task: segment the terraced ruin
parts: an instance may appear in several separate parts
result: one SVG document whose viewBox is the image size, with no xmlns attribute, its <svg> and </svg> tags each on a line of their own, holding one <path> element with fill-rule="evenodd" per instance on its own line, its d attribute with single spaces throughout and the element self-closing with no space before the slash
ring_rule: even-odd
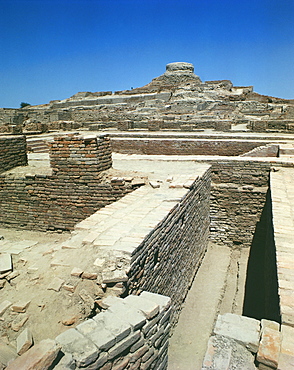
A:
<svg viewBox="0 0 294 370">
<path fill-rule="evenodd" d="M 228 80 L 201 82 L 191 63 L 170 63 L 164 74 L 143 87 L 119 92 L 79 93 L 66 100 L 17 110 L 1 108 L 0 167 L 0 225 L 2 238 L 0 242 L 0 314 L 1 322 L 0 363 L 3 369 L 188 369 L 291 369 L 294 360 L 293 327 L 293 249 L 292 245 L 294 174 L 292 125 L 294 121 L 294 101 L 259 95 L 250 87 L 235 87 Z"/>
</svg>

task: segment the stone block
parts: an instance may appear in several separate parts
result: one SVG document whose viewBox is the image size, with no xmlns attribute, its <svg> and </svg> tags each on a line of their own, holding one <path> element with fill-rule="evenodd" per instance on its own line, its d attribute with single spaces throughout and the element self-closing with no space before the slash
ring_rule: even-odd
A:
<svg viewBox="0 0 294 370">
<path fill-rule="evenodd" d="M 107 350 L 114 345 L 116 340 L 114 335 L 108 330 L 105 327 L 105 325 L 103 319 L 99 321 L 93 320 L 94 319 L 90 319 L 78 325 L 76 329 L 89 339 L 96 345 L 99 350 Z"/>
<path fill-rule="evenodd" d="M 12 265 L 11 254 L 7 253 L 2 253 L 4 254 L 0 254 L 0 274 L 7 272 L 12 270 Z"/>
<path fill-rule="evenodd" d="M 93 272 L 83 272 L 81 276 L 82 279 L 96 280 L 98 275 L 97 273 Z"/>
<path fill-rule="evenodd" d="M 294 352 L 294 327 L 293 327 L 286 325 L 282 325 L 281 328 L 282 338 L 281 349 L 281 353 L 288 355 L 293 356 Z"/>
<path fill-rule="evenodd" d="M 33 344 L 33 338 L 32 334 L 28 328 L 27 328 L 23 330 L 23 331 L 17 338 L 16 342 L 17 346 L 17 351 L 18 355 L 21 355 L 27 351 Z"/>
<path fill-rule="evenodd" d="M 269 366 L 273 368 L 277 368 L 280 351 L 281 341 L 281 334 L 279 331 L 271 329 L 267 326 L 262 333 L 261 339 L 259 347 L 257 354 L 257 361 L 265 365 Z"/>
<path fill-rule="evenodd" d="M 26 312 L 26 310 L 28 307 L 31 301 L 20 301 L 16 303 L 11 306 L 11 310 L 14 312 L 22 313 Z"/>
<path fill-rule="evenodd" d="M 129 295 L 124 299 L 124 303 L 129 305 L 140 311 L 144 314 L 147 319 L 151 319 L 152 318 L 159 313 L 159 305 L 150 300 L 147 299 L 141 296 Z"/>
<path fill-rule="evenodd" d="M 21 356 L 16 359 L 7 366 L 6 370 L 27 370 L 48 369 L 50 368 L 57 356 L 60 350 L 61 346 L 57 344 L 54 340 L 48 339 L 47 340 L 43 340 L 31 348 Z"/>
<path fill-rule="evenodd" d="M 110 331 L 115 337 L 117 342 L 121 341 L 123 339 L 129 335 L 131 331 L 131 325 L 124 320 L 120 317 L 118 317 L 112 313 L 107 311 L 94 316 L 94 320 L 98 323 L 103 323 L 105 327 L 105 329 Z"/>
<path fill-rule="evenodd" d="M 48 287 L 47 289 L 49 290 L 53 290 L 57 292 L 60 291 L 61 288 L 65 281 L 64 280 L 57 277 L 55 277 L 51 282 Z"/>
<path fill-rule="evenodd" d="M 112 283 L 123 282 L 128 281 L 128 278 L 124 270 L 115 270 L 113 271 L 104 271 L 102 274 L 102 283 L 107 284 Z"/>
<path fill-rule="evenodd" d="M 109 355 L 110 360 L 111 359 L 120 355 L 121 354 L 122 354 L 137 341 L 139 340 L 141 336 L 140 332 L 137 332 L 133 334 L 126 338 L 121 341 L 108 351 Z"/>
<path fill-rule="evenodd" d="M 18 315 L 21 316 L 20 319 L 16 320 L 11 323 L 11 328 L 12 330 L 17 332 L 19 331 L 21 327 L 23 327 L 25 323 L 26 323 L 29 318 L 29 316 L 27 315 Z"/>
<path fill-rule="evenodd" d="M 71 353 L 76 362 L 77 366 L 82 367 L 87 366 L 95 361 L 98 357 L 99 351 L 92 341 L 87 338 L 78 331 L 72 328 L 67 330 L 56 337 L 56 340 L 62 347 L 63 352 Z"/>
<path fill-rule="evenodd" d="M 238 343 L 234 340 L 221 336 L 217 335 L 210 337 L 208 344 L 206 353 L 203 362 L 202 366 L 202 370 L 209 369 L 209 370 L 214 369 L 220 370 L 237 369 L 255 370 L 256 368 L 254 364 L 254 356 L 242 345 Z"/>
<path fill-rule="evenodd" d="M 156 181 L 149 181 L 150 186 L 153 188 L 160 188 L 160 183 Z"/>
<path fill-rule="evenodd" d="M 280 324 L 274 321 L 269 320 L 265 319 L 262 319 L 261 322 L 261 331 L 263 332 L 265 328 L 269 328 L 277 331 L 280 331 Z"/>
<path fill-rule="evenodd" d="M 118 303 L 123 303 L 123 299 L 118 297 L 112 296 L 107 296 L 107 297 L 102 299 L 101 304 L 100 304 L 102 308 L 106 309 L 110 307 L 112 305 Z"/>
<path fill-rule="evenodd" d="M 214 329 L 214 333 L 220 335 L 233 339 L 243 345 L 253 353 L 257 353 L 259 344 L 260 330 L 260 325 L 259 321 L 254 319 L 243 316 L 236 315 L 236 314 L 227 313 L 223 315 L 219 315 Z"/>
<path fill-rule="evenodd" d="M 146 319 L 142 312 L 139 311 L 129 306 L 122 303 L 117 303 L 113 305 L 108 309 L 108 310 L 114 314 L 121 318 L 127 322 L 132 326 L 133 330 L 136 330 L 140 328 L 145 324 L 146 320 Z"/>
<path fill-rule="evenodd" d="M 171 304 L 171 300 L 169 297 L 155 293 L 147 292 L 145 291 L 141 293 L 140 296 L 149 300 L 159 305 L 160 309 L 160 311 L 163 310 L 167 310 Z"/>
</svg>

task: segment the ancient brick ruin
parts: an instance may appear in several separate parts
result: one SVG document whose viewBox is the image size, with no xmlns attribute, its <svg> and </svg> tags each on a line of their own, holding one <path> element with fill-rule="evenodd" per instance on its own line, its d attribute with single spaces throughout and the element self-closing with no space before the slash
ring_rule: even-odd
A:
<svg viewBox="0 0 294 370">
<path fill-rule="evenodd" d="M 229 80 L 201 82 L 190 63 L 173 63 L 168 65 L 165 73 L 144 87 L 116 93 L 79 93 L 64 101 L 54 101 L 47 105 L 15 110 L 2 110 L 0 172 L 0 227 L 57 232 L 71 231 L 61 242 L 50 242 L 38 253 L 47 274 L 25 257 L 26 248 L 35 248 L 33 244 L 18 246 L 0 240 L 0 290 L 4 298 L 0 300 L 0 315 L 4 324 L 1 333 L 10 343 L 0 342 L 0 364 L 3 369 L 167 369 L 169 338 L 177 324 L 183 305 L 210 243 L 228 248 L 234 253 L 248 252 L 247 268 L 242 277 L 239 262 L 234 303 L 229 313 L 215 312 L 202 369 L 215 369 L 216 364 L 230 368 L 289 369 L 293 363 L 293 258 L 291 241 L 293 200 L 293 137 L 291 133 L 294 116 L 293 101 L 263 96 L 254 93 L 252 87 L 234 87 Z M 69 302 L 62 314 L 78 307 L 83 314 L 64 320 L 56 314 L 51 323 L 53 333 L 49 340 L 45 330 L 38 333 L 37 329 L 57 304 L 62 306 Z M 27 279 L 34 287 L 34 293 L 27 302 L 12 298 L 19 281 Z M 40 302 L 45 285 L 49 298 L 43 306 Z M 33 306 L 41 308 L 37 318 L 29 314 Z M 22 131 L 26 135 L 11 135 Z M 12 322 L 12 314 L 18 317 Z M 58 132 L 76 130 L 80 132 Z"/>
<path fill-rule="evenodd" d="M 265 96 L 254 92 L 252 86 L 245 87 L 233 86 L 232 82 L 227 80 L 202 82 L 199 77 L 194 74 L 194 66 L 189 63 L 172 63 L 167 65 L 165 73 L 154 79 L 146 86 L 128 90 L 112 92 L 80 92 L 67 99 L 60 101 L 53 101 L 48 104 L 17 109 L 0 109 L 0 132 L 45 132 L 49 130 L 68 130 L 82 128 L 93 130 L 108 128 L 122 130 L 128 130 L 147 129 L 152 131 L 156 130 L 179 130 L 188 131 L 210 129 L 225 131 L 240 127 L 253 132 L 293 132 L 294 124 L 294 101 Z"/>
</svg>

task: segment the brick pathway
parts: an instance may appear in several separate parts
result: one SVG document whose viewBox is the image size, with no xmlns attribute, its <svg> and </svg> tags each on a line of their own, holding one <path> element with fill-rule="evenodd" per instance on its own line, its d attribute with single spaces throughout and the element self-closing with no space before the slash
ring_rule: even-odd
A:
<svg viewBox="0 0 294 370">
<path fill-rule="evenodd" d="M 294 368 L 294 234 L 294 169 L 286 168 L 279 168 L 279 171 L 271 173 L 271 188 L 272 198 L 273 220 L 277 265 L 280 304 L 282 327 L 282 342 L 281 355 L 279 364 L 279 368 L 284 369 Z"/>
</svg>

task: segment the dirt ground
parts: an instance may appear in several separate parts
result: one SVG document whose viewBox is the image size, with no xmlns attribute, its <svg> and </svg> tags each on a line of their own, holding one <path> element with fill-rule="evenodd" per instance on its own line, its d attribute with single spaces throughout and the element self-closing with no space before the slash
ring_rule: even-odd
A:
<svg viewBox="0 0 294 370">
<path fill-rule="evenodd" d="M 0 228 L 0 254 L 10 254 L 12 261 L 12 271 L 0 274 L 0 311 L 2 302 L 7 301 L 11 304 L 0 317 L 0 339 L 7 343 L 14 344 L 17 337 L 24 328 L 29 328 L 33 336 L 35 342 L 48 338 L 53 338 L 71 326 L 75 326 L 87 317 L 99 312 L 99 308 L 94 301 L 98 301 L 106 294 L 101 285 L 95 280 L 71 276 L 71 272 L 74 267 L 81 267 L 90 274 L 94 272 L 93 263 L 95 259 L 95 251 L 85 245 L 82 252 L 78 249 L 66 249 L 62 248 L 64 242 L 71 236 L 70 232 L 57 233 Z M 48 155 L 38 153 L 31 156 L 29 166 L 16 168 L 6 172 L 13 176 L 17 176 L 24 173 L 46 173 L 50 171 Z M 108 181 L 113 177 L 138 177 L 148 182 L 145 174 L 125 168 L 123 171 L 112 168 L 101 175 L 101 180 Z M 25 307 L 21 312 L 15 312 L 15 304 Z M 62 280 L 64 284 L 60 289 L 58 285 Z"/>
</svg>

